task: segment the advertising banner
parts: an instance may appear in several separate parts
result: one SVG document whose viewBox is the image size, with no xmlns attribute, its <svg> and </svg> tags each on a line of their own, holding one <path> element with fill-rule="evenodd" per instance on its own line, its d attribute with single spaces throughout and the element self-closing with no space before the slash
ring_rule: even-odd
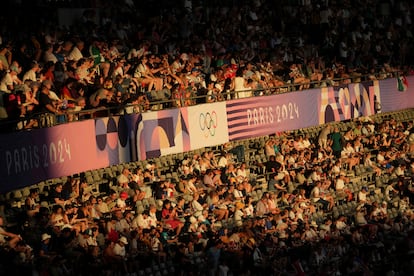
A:
<svg viewBox="0 0 414 276">
<path fill-rule="evenodd" d="M 219 103 L 204 104 L 193 106 L 187 108 L 188 112 L 189 128 L 191 144 L 191 150 L 193 150 L 205 147 L 219 145 L 228 142 L 228 133 L 226 109 L 226 102 L 217 102 Z"/>
<path fill-rule="evenodd" d="M 367 81 L 369 82 L 355 83 L 338 86 L 321 88 L 320 97 L 318 105 L 319 120 L 319 124 L 323 124 L 331 122 L 335 122 L 357 118 L 361 116 L 370 116 L 375 114 L 379 111 L 379 107 L 382 101 L 380 90 L 380 86 L 378 81 Z"/>
<path fill-rule="evenodd" d="M 141 120 L 137 122 L 137 129 L 136 134 L 138 159 L 143 160 L 169 154 L 190 151 L 190 142 L 189 127 L 187 109 L 185 108 L 181 108 L 179 109 L 163 110 L 156 112 L 147 112 L 142 114 Z"/>
<path fill-rule="evenodd" d="M 414 107 L 414 76 L 409 76 L 407 77 L 395 78 L 383 80 L 379 84 L 381 92 L 381 112 L 388 112 L 400 110 Z"/>
<path fill-rule="evenodd" d="M 291 130 L 316 125 L 318 124 L 318 112 L 317 107 L 320 93 L 320 89 L 311 89 L 311 90 L 292 92 L 270 96 L 256 97 L 230 101 L 226 105 L 227 112 L 229 136 L 229 140 L 235 140 L 271 134 L 282 131 Z"/>
<path fill-rule="evenodd" d="M 96 154 L 99 158 L 101 163 L 107 164 L 106 166 L 123 163 L 131 161 L 130 138 L 130 126 L 124 116 L 118 116 L 114 117 L 108 117 L 95 119 L 94 131 L 95 135 L 96 150 Z"/>
<path fill-rule="evenodd" d="M 108 165 L 108 159 L 103 158 L 97 151 L 93 120 L 86 121 L 56 126 L 51 128 L 35 129 L 30 131 L 20 132 L 0 136 L 0 192 L 12 190 L 17 188 L 31 185 L 44 180 L 77 173 L 94 168 L 104 167 Z"/>
</svg>

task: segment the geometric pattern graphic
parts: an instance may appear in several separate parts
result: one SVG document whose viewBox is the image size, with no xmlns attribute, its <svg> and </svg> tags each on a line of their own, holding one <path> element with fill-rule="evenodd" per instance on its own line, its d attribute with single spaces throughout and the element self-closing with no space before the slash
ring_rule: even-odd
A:
<svg viewBox="0 0 414 276">
<path fill-rule="evenodd" d="M 138 157 L 140 160 L 157 157 L 164 155 L 186 151 L 190 150 L 190 139 L 188 127 L 188 123 L 187 108 L 179 108 L 181 109 L 164 110 L 157 112 L 148 112 L 142 114 L 142 119 L 138 124 L 136 135 Z"/>
<path fill-rule="evenodd" d="M 129 162 L 130 160 L 129 135 L 128 126 L 123 116 L 118 116 L 114 117 L 104 118 L 99 118 L 95 119 L 95 136 L 97 148 L 98 152 L 101 154 L 101 158 L 107 159 L 109 164 L 117 164 L 121 162 Z"/>
<path fill-rule="evenodd" d="M 378 81 L 366 81 L 368 82 L 355 83 L 344 85 L 322 88 L 321 89 L 319 101 L 319 124 L 324 124 L 330 122 L 347 120 L 357 118 L 363 116 L 367 116 L 374 115 L 377 111 L 375 107 L 381 104 L 380 89 Z"/>
</svg>

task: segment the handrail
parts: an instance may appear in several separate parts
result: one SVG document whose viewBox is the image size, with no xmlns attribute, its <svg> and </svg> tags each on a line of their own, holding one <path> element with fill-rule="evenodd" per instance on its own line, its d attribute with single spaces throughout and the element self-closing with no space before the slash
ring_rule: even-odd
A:
<svg viewBox="0 0 414 276">
<path fill-rule="evenodd" d="M 188 106 L 199 104 L 200 102 L 205 103 L 209 95 L 193 95 L 189 98 L 175 99 L 170 98 L 166 100 L 150 101 L 150 108 L 147 110 L 145 106 L 141 104 L 126 104 L 110 107 L 99 107 L 91 109 L 76 111 L 69 109 L 65 111 L 62 115 L 57 115 L 49 113 L 38 114 L 32 114 L 28 116 L 15 119 L 4 119 L 0 120 L 0 133 L 7 133 L 25 130 L 25 128 L 31 120 L 37 120 L 37 128 L 50 127 L 56 125 L 94 118 L 107 117 L 126 114 L 137 113 Z M 223 101 L 234 99 L 235 94 L 242 92 L 252 92 L 253 97 L 259 97 L 253 92 L 258 91 L 263 92 L 261 96 L 265 96 L 292 92 L 297 91 L 296 87 L 306 84 L 314 88 L 309 88 L 301 91 L 304 91 L 315 88 L 328 87 L 336 86 L 342 84 L 346 81 L 350 83 L 357 83 L 374 79 L 381 80 L 389 78 L 394 78 L 404 74 L 404 72 L 398 71 L 399 72 L 383 73 L 367 74 L 359 76 L 352 76 L 345 78 L 325 79 L 318 81 L 313 81 L 305 83 L 289 83 L 279 86 L 256 89 L 251 89 L 240 91 L 224 91 L 220 93 L 223 97 Z M 184 102 L 189 100 L 194 104 L 184 106 Z M 181 102 L 177 106 L 177 101 Z"/>
</svg>

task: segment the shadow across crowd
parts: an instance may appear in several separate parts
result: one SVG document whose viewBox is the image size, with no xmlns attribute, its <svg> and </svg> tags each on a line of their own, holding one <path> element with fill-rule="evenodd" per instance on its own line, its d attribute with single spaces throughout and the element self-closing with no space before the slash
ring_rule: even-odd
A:
<svg viewBox="0 0 414 276">
<path fill-rule="evenodd" d="M 393 273 L 405 275 L 411 271 L 413 263 L 413 178 L 414 174 L 412 121 L 414 114 L 411 109 L 400 113 L 385 114 L 322 126 L 310 132 L 281 133 L 249 140 L 237 145 L 227 144 L 214 149 L 161 158 L 122 165 L 97 186 L 88 183 L 86 174 L 69 177 L 64 183 L 36 185 L 21 191 L 21 196 L 16 191 L 3 203 L 0 233 L 2 240 L 2 272 L 19 271 L 23 274 L 32 273 L 59 275 L 88 275 L 99 272 L 105 275 L 267 275 L 378 275 Z"/>
</svg>

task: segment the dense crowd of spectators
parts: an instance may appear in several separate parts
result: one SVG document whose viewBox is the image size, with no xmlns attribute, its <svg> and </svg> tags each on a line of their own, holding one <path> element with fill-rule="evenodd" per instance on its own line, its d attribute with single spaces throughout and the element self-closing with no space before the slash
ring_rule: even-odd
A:
<svg viewBox="0 0 414 276">
<path fill-rule="evenodd" d="M 207 150 L 201 154 L 189 153 L 181 159 L 174 159 L 169 166 L 158 167 L 156 160 L 126 165 L 104 185 L 95 190 L 83 175 L 68 177 L 66 182 L 48 186 L 33 186 L 26 197 L 12 198 L 3 204 L 0 226 L 2 272 L 18 271 L 23 274 L 35 273 L 57 275 L 89 275 L 96 272 L 105 275 L 135 275 L 147 273 L 162 275 L 169 273 L 180 275 L 376 275 L 406 275 L 412 270 L 414 242 L 414 195 L 413 122 L 409 120 L 402 122 L 384 116 L 382 120 L 373 121 L 369 118 L 326 126 L 313 136 L 285 133 L 268 137 L 261 143 L 251 142 L 249 148 L 264 155 L 262 159 L 244 160 L 233 154 L 231 146 L 223 144 L 221 151 Z M 178 180 L 166 178 L 173 173 L 178 174 Z M 19 200 L 21 206 L 12 205 L 14 200 Z M 3 218 L 9 218 L 7 230 Z M 264 176 L 265 182 L 258 181 Z"/>
<path fill-rule="evenodd" d="M 125 167 L 99 191 L 93 190 L 84 177 L 69 177 L 67 182 L 51 187 L 48 191 L 35 186 L 25 198 L 23 206 L 11 208 L 10 202 L 2 202 L 0 223 L 1 271 L 7 274 L 76 275 L 98 273 L 106 275 L 142 274 L 275 275 L 351 275 L 393 273 L 406 274 L 412 271 L 413 229 L 413 185 L 414 166 L 411 155 L 414 149 L 411 121 L 401 122 L 391 118 L 378 123 L 365 118 L 350 125 L 346 131 L 338 129 L 341 124 L 325 127 L 318 137 L 284 134 L 270 137 L 263 145 L 252 145 L 251 149 L 264 152 L 265 158 L 252 162 L 224 146 L 220 154 L 208 150 L 201 155 L 191 154 L 162 170 L 151 161 L 144 166 Z M 289 91 L 284 85 L 293 84 L 297 90 L 344 82 L 356 81 L 367 73 L 372 78 L 387 78 L 399 72 L 411 73 L 412 55 L 412 5 L 407 1 L 364 2 L 344 1 L 341 5 L 322 1 L 304 1 L 302 5 L 276 7 L 273 1 L 257 1 L 211 6 L 185 0 L 183 7 L 169 6 L 147 14 L 130 1 L 102 6 L 98 25 L 94 13 L 88 9 L 78 23 L 70 27 L 59 27 L 45 17 L 38 29 L 22 33 L 6 22 L 0 34 L 2 39 L 0 55 L 2 78 L 0 83 L 6 115 L 12 119 L 23 117 L 28 118 L 20 128 L 34 127 L 40 123 L 31 115 L 52 114 L 62 121 L 78 120 L 70 111 L 94 108 L 108 108 L 117 113 L 124 104 L 137 104 L 134 113 L 149 110 L 153 101 L 168 100 L 163 107 L 175 107 Z M 167 173 L 179 174 L 178 182 L 167 178 Z M 265 176 L 266 183 L 257 182 L 257 176 Z"/>
<path fill-rule="evenodd" d="M 12 19 L 3 18 L 4 27 L 1 33 L 0 68 L 0 82 L 2 117 L 12 119 L 26 118 L 17 128 L 29 128 L 39 125 L 38 114 L 51 114 L 56 122 L 74 121 L 80 118 L 72 113 L 93 108 L 110 108 L 112 113 L 125 113 L 124 105 L 132 105 L 126 112 L 141 112 L 149 109 L 186 106 L 204 102 L 210 102 L 284 92 L 294 89 L 304 89 L 368 79 L 392 77 L 399 73 L 411 74 L 412 60 L 412 5 L 407 1 L 372 1 L 358 4 L 354 1 L 334 2 L 320 1 L 306 1 L 294 4 L 288 2 L 281 6 L 269 1 L 258 0 L 253 2 L 223 3 L 216 5 L 194 1 L 184 1 L 175 5 L 162 1 L 164 7 L 149 1 L 146 6 L 152 11 L 146 14 L 145 3 L 138 7 L 131 0 L 123 3 L 99 3 L 96 9 L 87 9 L 73 25 L 60 27 L 54 18 L 46 13 L 46 6 L 39 15 L 42 20 L 28 16 L 28 26 L 17 26 Z M 85 113 L 82 117 L 90 117 L 100 113 Z M 161 105 L 153 106 L 154 101 L 166 101 Z M 13 12 L 18 13 L 18 6 Z"/>
</svg>

